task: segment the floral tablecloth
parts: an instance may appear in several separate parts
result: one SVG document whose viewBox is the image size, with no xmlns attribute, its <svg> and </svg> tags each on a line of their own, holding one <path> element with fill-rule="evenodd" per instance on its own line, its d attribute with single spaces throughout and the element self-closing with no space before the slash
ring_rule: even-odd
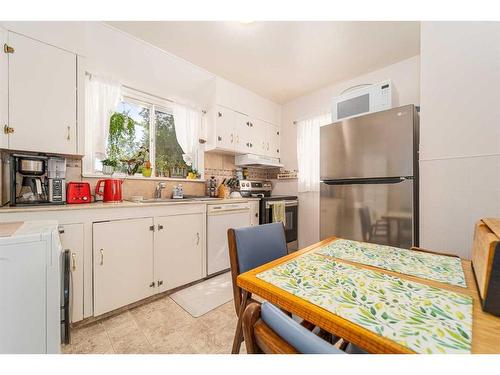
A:
<svg viewBox="0 0 500 375">
<path fill-rule="evenodd" d="M 417 353 L 470 353 L 472 333 L 472 297 L 432 287 L 375 271 L 364 269 L 313 253 L 308 253 L 293 259 L 273 268 L 258 274 L 258 278 L 369 330 L 409 348 Z"/>
<path fill-rule="evenodd" d="M 409 275 L 462 287 L 466 287 L 465 277 L 460 258 L 433 254 L 388 246 L 366 243 L 342 239 L 338 239 L 327 245 L 316 250 L 316 253 L 337 258 L 351 261 Z"/>
</svg>

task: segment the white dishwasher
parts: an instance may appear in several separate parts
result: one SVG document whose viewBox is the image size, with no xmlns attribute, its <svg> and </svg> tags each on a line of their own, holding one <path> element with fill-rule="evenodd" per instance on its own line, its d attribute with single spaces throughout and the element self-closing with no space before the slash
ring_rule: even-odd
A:
<svg viewBox="0 0 500 375">
<path fill-rule="evenodd" d="M 207 210 L 207 275 L 212 275 L 226 270 L 230 268 L 229 252 L 228 248 L 227 231 L 231 228 L 237 228 L 250 226 L 250 209 L 248 203 L 224 203 L 226 204 L 208 205 Z"/>
</svg>

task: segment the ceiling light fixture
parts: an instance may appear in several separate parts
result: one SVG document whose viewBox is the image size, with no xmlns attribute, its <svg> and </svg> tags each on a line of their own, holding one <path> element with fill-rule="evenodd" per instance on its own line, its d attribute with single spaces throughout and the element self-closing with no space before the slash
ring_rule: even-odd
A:
<svg viewBox="0 0 500 375">
<path fill-rule="evenodd" d="M 243 21 L 238 21 L 242 24 L 251 24 L 257 21 L 253 20 L 241 20 Z"/>
</svg>

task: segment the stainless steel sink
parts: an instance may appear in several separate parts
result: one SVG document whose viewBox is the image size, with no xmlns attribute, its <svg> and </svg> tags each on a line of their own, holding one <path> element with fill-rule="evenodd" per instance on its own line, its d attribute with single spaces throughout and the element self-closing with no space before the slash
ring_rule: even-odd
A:
<svg viewBox="0 0 500 375">
<path fill-rule="evenodd" d="M 161 203 L 172 202 L 193 201 L 209 201 L 218 200 L 221 198 L 203 197 L 186 197 L 184 198 L 175 199 L 171 198 L 156 198 L 144 199 L 137 203 Z"/>
<path fill-rule="evenodd" d="M 138 202 L 139 203 L 164 203 L 168 202 L 187 201 L 192 199 L 185 198 L 181 199 L 163 198 L 153 198 L 149 199 L 144 199 Z"/>
<path fill-rule="evenodd" d="M 221 198 L 211 197 L 194 197 L 192 198 L 188 198 L 188 199 L 196 201 L 212 201 L 221 200 Z"/>
</svg>

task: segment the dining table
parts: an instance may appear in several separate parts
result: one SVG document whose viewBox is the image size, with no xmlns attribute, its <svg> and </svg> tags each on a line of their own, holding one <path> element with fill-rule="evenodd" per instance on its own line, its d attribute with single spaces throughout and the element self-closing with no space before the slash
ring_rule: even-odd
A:
<svg viewBox="0 0 500 375">
<path fill-rule="evenodd" d="M 421 249 L 410 250 L 331 237 L 239 275 L 236 283 L 244 292 L 245 298 L 255 295 L 370 353 L 453 353 L 457 354 L 480 353 L 500 353 L 500 318 L 482 310 L 471 262 L 452 255 L 431 252 Z"/>
</svg>

